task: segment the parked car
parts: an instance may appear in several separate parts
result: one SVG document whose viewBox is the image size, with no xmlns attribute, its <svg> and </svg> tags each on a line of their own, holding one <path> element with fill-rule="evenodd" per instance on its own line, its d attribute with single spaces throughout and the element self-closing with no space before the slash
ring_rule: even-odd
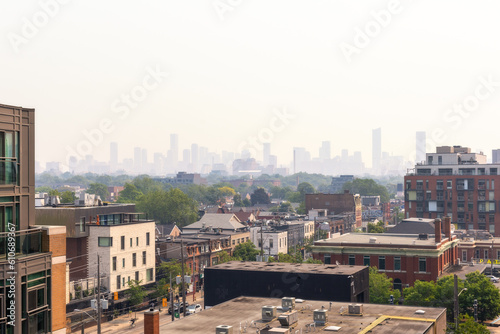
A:
<svg viewBox="0 0 500 334">
<path fill-rule="evenodd" d="M 192 314 L 197 313 L 202 311 L 202 308 L 200 304 L 194 304 L 187 307 L 187 314 Z"/>
<path fill-rule="evenodd" d="M 184 307 L 181 301 L 181 303 L 173 303 L 174 313 L 176 312 L 183 313 L 184 309 Z M 171 314 L 171 307 L 169 307 L 168 314 Z M 189 304 L 187 301 L 185 304 L 186 308 L 187 306 L 188 308 Z"/>
<path fill-rule="evenodd" d="M 500 279 L 499 278 L 492 275 L 487 275 L 487 276 L 490 280 L 491 282 L 495 283 L 499 283 L 500 281 Z"/>
</svg>

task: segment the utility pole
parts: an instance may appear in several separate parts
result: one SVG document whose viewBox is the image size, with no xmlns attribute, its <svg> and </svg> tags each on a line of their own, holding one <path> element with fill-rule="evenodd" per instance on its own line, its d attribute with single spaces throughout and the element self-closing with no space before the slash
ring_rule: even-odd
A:
<svg viewBox="0 0 500 334">
<path fill-rule="evenodd" d="M 262 262 L 264 262 L 264 253 L 263 242 L 264 244 L 263 235 L 263 226 L 264 222 L 262 220 L 260 232 L 261 236 L 260 241 L 261 246 L 261 250 Z"/>
<path fill-rule="evenodd" d="M 185 305 L 186 301 L 185 290 L 184 283 L 185 285 L 184 275 L 185 277 L 184 264 L 184 250 L 183 241 L 181 238 L 181 267 L 182 265 L 181 272 L 182 274 L 181 281 L 182 286 L 181 290 L 183 303 L 182 308 L 183 306 L 183 312 L 184 318 L 186 315 L 186 309 Z M 180 308 L 179 311 L 180 313 Z"/>
<path fill-rule="evenodd" d="M 193 303 L 196 299 L 195 298 L 196 289 L 195 272 L 196 267 L 195 254 L 195 249 L 193 249 L 193 268 L 192 272 L 193 290 Z"/>
<path fill-rule="evenodd" d="M 101 310 L 100 281 L 100 257 L 101 256 L 97 255 L 97 283 L 98 288 L 97 297 L 97 333 L 100 334 L 101 334 Z"/>
<path fill-rule="evenodd" d="M 174 295 L 173 297 L 172 279 L 171 274 L 170 272 L 170 299 L 171 317 L 173 322 L 174 320 L 174 314 L 173 299 Z"/>
<path fill-rule="evenodd" d="M 458 278 L 456 274 L 454 274 L 454 307 L 455 325 L 455 330 L 459 329 L 458 328 L 458 318 L 459 312 L 458 305 L 459 307 L 458 298 Z"/>
</svg>

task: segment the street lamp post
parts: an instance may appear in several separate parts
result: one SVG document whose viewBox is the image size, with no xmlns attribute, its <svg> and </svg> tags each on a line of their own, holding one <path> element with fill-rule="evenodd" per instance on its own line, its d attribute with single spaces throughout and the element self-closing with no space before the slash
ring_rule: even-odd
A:
<svg viewBox="0 0 500 334">
<path fill-rule="evenodd" d="M 459 293 L 458 290 L 458 278 L 456 274 L 454 276 L 454 307 L 455 327 L 455 331 L 458 327 L 459 307 L 459 297 L 462 292 L 467 290 L 467 288 L 463 288 Z"/>
</svg>

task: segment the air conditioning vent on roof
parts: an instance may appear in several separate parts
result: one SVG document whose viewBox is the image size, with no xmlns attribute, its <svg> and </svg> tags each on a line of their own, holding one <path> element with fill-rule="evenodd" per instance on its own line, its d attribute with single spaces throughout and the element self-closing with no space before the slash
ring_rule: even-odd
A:
<svg viewBox="0 0 500 334">
<path fill-rule="evenodd" d="M 224 325 L 220 325 L 216 327 L 216 334 L 233 334 L 233 327 L 231 326 Z"/>
</svg>

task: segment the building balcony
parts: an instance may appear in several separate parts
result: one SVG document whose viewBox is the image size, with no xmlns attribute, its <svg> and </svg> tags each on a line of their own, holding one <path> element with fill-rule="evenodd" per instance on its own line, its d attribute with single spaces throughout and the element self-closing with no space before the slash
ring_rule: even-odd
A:
<svg viewBox="0 0 500 334">
<path fill-rule="evenodd" d="M 478 201 L 485 201 L 485 196 L 478 196 Z"/>
<path fill-rule="evenodd" d="M 14 236 L 8 236 L 8 232 L 4 232 L 0 233 L 0 260 L 4 260 L 8 258 L 12 258 L 15 252 L 15 258 L 23 257 L 28 256 L 42 252 L 42 232 L 41 228 L 33 228 L 35 229 L 16 231 Z M 14 246 L 11 246 L 13 242 Z"/>
<path fill-rule="evenodd" d="M 98 222 L 92 225 L 106 226 L 119 225 L 134 223 L 146 222 L 153 221 L 147 218 L 147 214 L 141 213 L 115 213 L 113 214 L 104 214 L 98 215 Z"/>
</svg>

